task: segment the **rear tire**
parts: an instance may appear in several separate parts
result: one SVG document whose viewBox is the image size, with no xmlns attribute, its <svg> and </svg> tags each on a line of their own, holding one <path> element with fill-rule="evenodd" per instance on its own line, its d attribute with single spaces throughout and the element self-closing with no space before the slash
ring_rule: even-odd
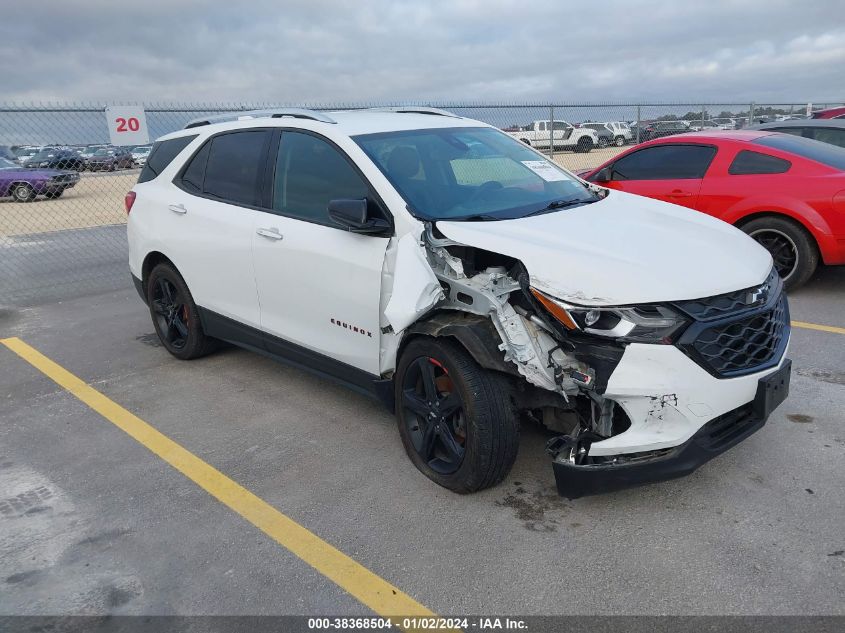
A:
<svg viewBox="0 0 845 633">
<path fill-rule="evenodd" d="M 26 183 L 20 183 L 13 186 L 12 191 L 12 197 L 17 202 L 24 203 L 33 201 L 36 197 L 35 191 L 33 190 L 32 186 Z"/>
<path fill-rule="evenodd" d="M 437 484 L 461 494 L 474 492 L 497 484 L 508 474 L 516 458 L 519 442 L 519 426 L 504 379 L 495 373 L 481 368 L 464 349 L 453 343 L 440 339 L 421 337 L 411 341 L 402 353 L 395 377 L 396 416 L 402 442 L 411 461 L 420 471 Z"/>
<path fill-rule="evenodd" d="M 60 191 L 49 192 L 45 193 L 45 197 L 49 199 L 56 199 L 60 197 L 61 197 L 64 192 L 64 190 L 58 190 Z"/>
<path fill-rule="evenodd" d="M 174 356 L 182 360 L 190 360 L 204 356 L 216 348 L 216 341 L 205 335 L 197 307 L 185 282 L 177 270 L 170 263 L 161 263 L 153 268 L 147 281 L 146 294 L 152 320 L 157 334 L 164 347 Z"/>
<path fill-rule="evenodd" d="M 772 253 L 776 268 L 783 279 L 786 290 L 794 290 L 802 286 L 811 278 L 819 263 L 819 253 L 813 237 L 802 227 L 792 220 L 780 217 L 769 216 L 755 219 L 739 227 Z"/>
<path fill-rule="evenodd" d="M 594 145 L 591 139 L 587 138 L 583 138 L 578 141 L 576 145 L 575 152 L 582 153 L 588 153 L 593 149 Z"/>
<path fill-rule="evenodd" d="M 620 135 L 621 136 L 616 136 L 614 140 L 614 144 L 618 147 L 620 147 L 624 146 L 625 142 L 625 137 Z"/>
<path fill-rule="evenodd" d="M 598 147 L 601 148 L 606 148 L 609 144 L 608 138 L 602 137 L 598 139 Z"/>
</svg>

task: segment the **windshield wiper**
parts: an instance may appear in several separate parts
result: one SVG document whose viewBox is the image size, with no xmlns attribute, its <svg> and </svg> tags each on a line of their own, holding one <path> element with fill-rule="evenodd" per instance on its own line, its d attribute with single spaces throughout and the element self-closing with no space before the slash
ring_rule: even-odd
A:
<svg viewBox="0 0 845 633">
<path fill-rule="evenodd" d="M 550 202 L 547 206 L 531 212 L 521 217 L 529 217 L 573 206 L 592 203 L 598 201 L 595 199 L 590 200 L 572 199 L 570 200 L 558 200 Z"/>
</svg>

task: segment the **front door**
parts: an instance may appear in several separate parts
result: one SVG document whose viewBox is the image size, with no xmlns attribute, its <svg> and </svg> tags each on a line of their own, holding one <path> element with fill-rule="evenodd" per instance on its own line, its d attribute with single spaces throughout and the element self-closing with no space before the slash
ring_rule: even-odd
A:
<svg viewBox="0 0 845 633">
<path fill-rule="evenodd" d="M 612 164 L 610 171 L 611 180 L 603 184 L 612 188 L 669 202 L 691 208 L 696 208 L 702 180 L 716 153 L 716 148 L 711 145 L 668 143 L 664 145 L 650 146 L 627 154 Z"/>
<path fill-rule="evenodd" d="M 299 131 L 283 131 L 275 158 L 275 176 L 272 191 L 272 206 L 276 215 L 267 214 L 257 219 L 253 234 L 253 257 L 260 304 L 261 326 L 267 336 L 267 346 L 271 351 L 290 357 L 311 353 L 317 356 L 303 360 L 318 365 L 322 356 L 372 374 L 379 374 L 381 274 L 389 238 L 350 233 L 332 222 L 327 213 L 328 201 L 335 199 L 369 199 L 372 213 L 383 213 L 369 185 L 340 150 L 320 136 Z"/>
</svg>

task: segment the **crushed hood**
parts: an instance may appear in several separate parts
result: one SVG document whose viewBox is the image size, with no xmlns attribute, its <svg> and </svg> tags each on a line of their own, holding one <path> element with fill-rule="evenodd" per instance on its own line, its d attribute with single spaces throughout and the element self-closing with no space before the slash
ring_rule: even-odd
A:
<svg viewBox="0 0 845 633">
<path fill-rule="evenodd" d="M 437 221 L 437 227 L 446 237 L 463 244 L 502 254 L 523 261 L 533 286 L 549 295 L 581 305 L 619 305 L 703 298 L 761 284 L 772 269 L 772 257 L 763 247 L 731 225 L 693 210 L 640 196 L 614 191 L 597 203 L 521 219 L 478 222 Z"/>
</svg>

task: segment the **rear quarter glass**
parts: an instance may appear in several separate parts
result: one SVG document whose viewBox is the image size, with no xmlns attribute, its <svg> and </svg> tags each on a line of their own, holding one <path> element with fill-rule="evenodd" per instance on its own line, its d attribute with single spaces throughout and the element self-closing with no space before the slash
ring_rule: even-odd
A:
<svg viewBox="0 0 845 633">
<path fill-rule="evenodd" d="M 199 135 L 189 135 L 163 141 L 157 141 L 153 146 L 148 156 L 144 167 L 139 176 L 138 183 L 143 183 L 151 180 L 157 177 L 189 143 L 195 139 Z"/>
</svg>

